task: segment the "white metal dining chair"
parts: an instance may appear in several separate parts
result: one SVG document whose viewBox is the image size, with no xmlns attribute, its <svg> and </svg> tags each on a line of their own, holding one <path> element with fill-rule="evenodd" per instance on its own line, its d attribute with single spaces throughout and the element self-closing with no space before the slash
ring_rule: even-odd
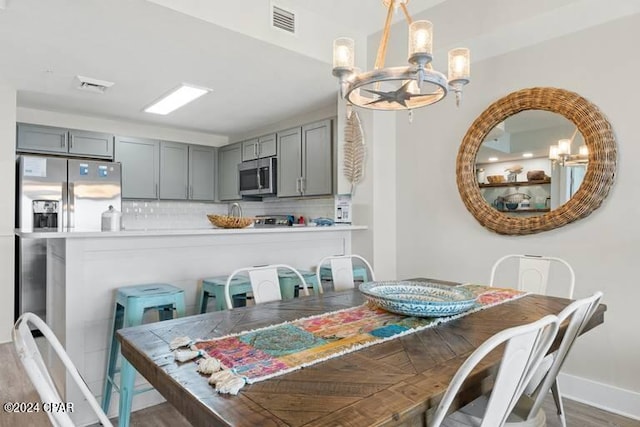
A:
<svg viewBox="0 0 640 427">
<path fill-rule="evenodd" d="M 429 427 L 465 425 L 465 415 L 458 411 L 445 418 L 450 406 L 462 385 L 468 376 L 476 366 L 489 353 L 501 344 L 506 343 L 493 388 L 479 421 L 468 424 L 483 427 L 498 427 L 502 426 L 521 396 L 525 387 L 551 345 L 557 333 L 559 325 L 558 318 L 552 315 L 548 315 L 534 322 L 524 325 L 510 328 L 502 331 L 489 338 L 470 355 L 457 371 L 429 423 Z"/>
<path fill-rule="evenodd" d="M 229 310 L 233 309 L 233 305 L 230 293 L 230 288 L 233 278 L 239 274 L 246 273 L 249 275 L 254 301 L 257 304 L 273 301 L 281 300 L 282 298 L 278 274 L 278 268 L 287 269 L 291 271 L 297 275 L 300 281 L 303 292 L 308 296 L 309 292 L 303 276 L 294 268 L 288 265 L 282 264 L 274 264 L 270 265 L 255 267 L 247 267 L 238 269 L 232 272 L 228 277 L 225 286 L 225 293 L 226 305 Z"/>
<path fill-rule="evenodd" d="M 14 345 L 24 368 L 37 391 L 43 403 L 56 405 L 60 408 L 65 407 L 66 403 L 61 397 L 52 378 L 33 337 L 29 324 L 33 325 L 41 332 L 57 355 L 69 375 L 75 382 L 102 425 L 106 427 L 113 427 L 110 422 L 55 335 L 42 319 L 32 313 L 24 313 L 16 322 L 12 332 Z M 60 427 L 75 427 L 75 423 L 71 419 L 67 411 L 57 410 L 45 410 L 53 426 Z"/>
<path fill-rule="evenodd" d="M 353 259 L 357 259 L 363 263 L 367 271 L 367 276 L 370 281 L 376 281 L 374 272 L 370 264 L 366 259 L 358 255 L 353 254 L 349 255 L 340 255 L 328 256 L 322 259 L 317 265 L 316 274 L 318 283 L 321 283 L 321 279 L 322 267 L 329 262 L 331 271 L 333 287 L 335 291 L 350 289 L 354 288 L 354 274 Z"/>
<path fill-rule="evenodd" d="M 573 269 L 568 262 L 560 258 L 555 257 L 532 255 L 509 254 L 497 260 L 494 264 L 492 268 L 489 282 L 489 286 L 495 286 L 497 272 L 500 267 L 507 265 L 506 260 L 516 259 L 519 261 L 518 272 L 517 289 L 544 295 L 548 294 L 549 275 L 550 267 L 552 263 L 563 265 L 568 270 L 569 276 L 569 280 L 567 285 L 563 287 L 563 293 L 555 295 L 571 299 L 573 295 L 575 283 L 575 274 Z"/>
<path fill-rule="evenodd" d="M 499 270 L 501 271 L 505 269 L 510 265 L 510 261 L 517 260 L 518 264 L 517 289 L 539 294 L 548 295 L 549 274 L 552 264 L 559 265 L 567 270 L 568 274 L 568 281 L 562 286 L 558 287 L 554 287 L 554 296 L 556 296 L 572 299 L 575 285 L 575 274 L 573 269 L 568 262 L 560 258 L 547 256 L 513 254 L 509 254 L 498 259 L 492 267 L 489 284 L 491 286 L 495 286 L 496 278 Z M 540 380 L 550 368 L 553 361 L 553 355 L 549 355 L 542 360 L 538 373 L 534 375 L 534 382 L 525 388 L 525 394 L 531 394 L 535 387 L 536 383 L 535 379 Z M 555 381 L 554 385 L 551 389 L 558 413 L 563 413 L 562 402 L 557 381 Z"/>
<path fill-rule="evenodd" d="M 566 427 L 566 419 L 562 402 L 561 395 L 558 388 L 557 377 L 564 363 L 566 358 L 576 339 L 584 329 L 596 310 L 603 294 L 598 291 L 589 297 L 578 300 L 566 307 L 558 316 L 559 322 L 562 323 L 568 319 L 569 323 L 557 351 L 550 355 L 552 362 L 550 366 L 546 372 L 541 372 L 540 367 L 536 372 L 528 385 L 525 389 L 525 394 L 530 395 L 534 402 L 531 411 L 532 414 L 541 409 L 545 397 L 549 390 L 552 390 L 559 418 L 563 427 Z"/>
</svg>

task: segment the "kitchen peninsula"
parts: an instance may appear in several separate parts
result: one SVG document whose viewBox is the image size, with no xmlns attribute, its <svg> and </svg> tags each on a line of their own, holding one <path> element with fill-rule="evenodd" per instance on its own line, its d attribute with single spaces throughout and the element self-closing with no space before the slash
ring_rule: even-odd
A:
<svg viewBox="0 0 640 427">
<path fill-rule="evenodd" d="M 241 229 L 145 230 L 110 232 L 15 232 L 21 238 L 47 238 L 47 321 L 66 348 L 67 352 L 95 395 L 101 397 L 109 332 L 112 324 L 115 289 L 129 285 L 159 282 L 170 283 L 185 290 L 188 314 L 193 314 L 201 280 L 208 277 L 228 274 L 239 267 L 275 263 L 285 263 L 300 269 L 311 269 L 326 255 L 350 253 L 352 232 L 367 229 L 363 226 L 336 226 L 326 227 L 251 228 Z M 77 425 L 92 422 L 92 414 L 84 400 L 71 389 L 67 389 L 66 400 L 75 404 L 73 416 Z M 140 394 L 134 400 L 134 409 L 160 402 L 162 398 L 156 392 Z M 114 396 L 110 415 L 116 415 L 118 398 Z M 150 320 L 154 320 L 155 313 L 149 312 Z M 59 370 L 56 380 L 63 381 Z"/>
</svg>

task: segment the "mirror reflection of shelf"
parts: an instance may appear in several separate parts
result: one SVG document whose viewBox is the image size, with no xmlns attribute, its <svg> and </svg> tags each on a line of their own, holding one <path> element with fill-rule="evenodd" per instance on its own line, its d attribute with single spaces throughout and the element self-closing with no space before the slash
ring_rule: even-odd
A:
<svg viewBox="0 0 640 427">
<path fill-rule="evenodd" d="M 479 184 L 480 189 L 481 188 L 509 187 L 528 186 L 537 185 L 550 184 L 552 180 L 548 179 L 543 180 L 527 181 L 514 182 L 510 182 L 492 183 Z"/>
</svg>

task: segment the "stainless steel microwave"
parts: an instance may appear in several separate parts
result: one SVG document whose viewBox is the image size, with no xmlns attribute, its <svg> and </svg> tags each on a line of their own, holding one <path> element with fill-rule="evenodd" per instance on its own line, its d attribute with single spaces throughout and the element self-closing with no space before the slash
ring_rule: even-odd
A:
<svg viewBox="0 0 640 427">
<path fill-rule="evenodd" d="M 242 196 L 276 196 L 276 165 L 277 159 L 274 157 L 269 157 L 243 162 L 238 165 L 239 175 L 239 194 Z"/>
</svg>

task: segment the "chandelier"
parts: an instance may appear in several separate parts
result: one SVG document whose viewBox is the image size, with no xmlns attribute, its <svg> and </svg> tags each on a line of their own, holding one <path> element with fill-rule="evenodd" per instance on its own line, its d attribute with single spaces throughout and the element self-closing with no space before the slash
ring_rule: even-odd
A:
<svg viewBox="0 0 640 427">
<path fill-rule="evenodd" d="M 337 38 L 333 44 L 333 75 L 339 79 L 341 96 L 351 104 L 365 108 L 380 110 L 409 110 L 433 104 L 444 98 L 450 89 L 456 93 L 456 105 L 460 104 L 463 86 L 470 82 L 470 54 L 468 48 L 457 48 L 448 52 L 448 78 L 442 73 L 432 68 L 433 30 L 432 23 L 426 20 L 412 21 L 406 6 L 409 0 L 382 0 L 387 10 L 387 16 L 373 71 L 362 72 L 354 66 L 354 40 L 349 38 Z M 395 67 L 384 67 L 387 46 L 393 14 L 400 7 L 409 26 L 408 61 L 411 65 Z"/>
</svg>

